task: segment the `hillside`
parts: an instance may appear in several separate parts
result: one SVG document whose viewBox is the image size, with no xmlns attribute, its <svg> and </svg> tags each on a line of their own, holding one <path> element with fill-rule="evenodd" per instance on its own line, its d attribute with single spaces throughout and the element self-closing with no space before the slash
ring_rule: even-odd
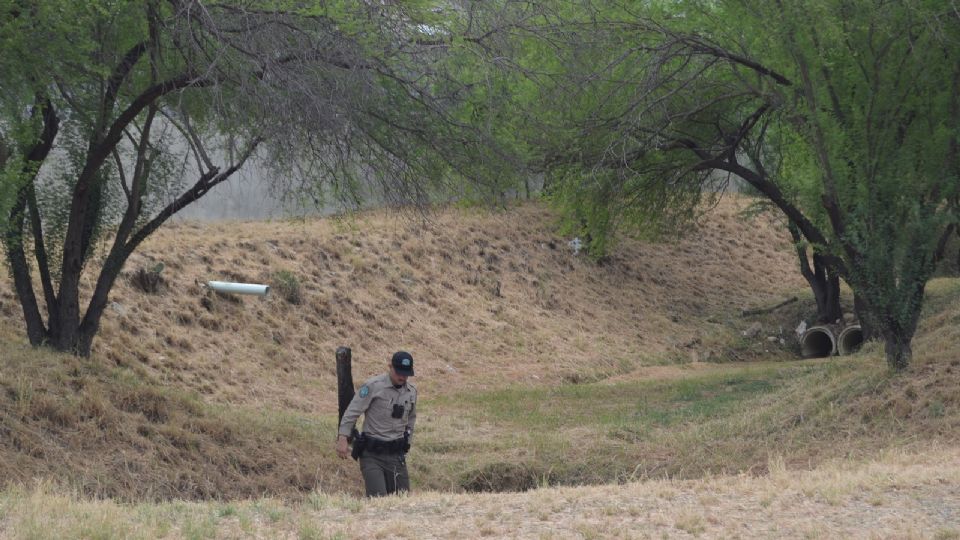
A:
<svg viewBox="0 0 960 540">
<path fill-rule="evenodd" d="M 554 217 L 539 205 L 527 205 L 504 212 L 449 210 L 427 216 L 428 220 L 373 213 L 338 219 L 265 223 L 179 224 L 160 231 L 126 264 L 125 279 L 118 280 L 93 355 L 119 365 L 140 367 L 159 380 L 192 389 L 219 403 L 284 407 L 319 415 L 335 410 L 333 354 L 338 345 L 353 347 L 356 379 L 379 372 L 394 349 L 409 349 L 416 355 L 420 388 L 431 395 L 449 388 L 488 388 L 510 380 L 556 384 L 563 380 L 682 360 L 724 358 L 729 321 L 741 308 L 776 303 L 789 291 L 803 286 L 784 234 L 776 233 L 767 220 L 742 221 L 735 218 L 736 202 L 727 200 L 697 233 L 677 244 L 646 244 L 625 239 L 607 263 L 599 266 L 573 254 L 566 241 L 554 232 Z M 212 279 L 275 284 L 283 271 L 300 285 L 300 304 L 288 303 L 276 286 L 270 297 L 231 299 L 209 294 L 198 285 Z M 150 296 L 134 289 L 130 278 L 137 269 L 164 263 L 162 292 Z M 17 323 L 12 287 L 4 276 L 0 290 L 2 323 L 11 330 Z"/>
<path fill-rule="evenodd" d="M 917 360 L 909 375 L 890 377 L 876 348 L 842 359 L 797 361 L 791 344 L 792 328 L 811 308 L 810 296 L 797 272 L 790 243 L 769 220 L 737 218 L 746 201 L 727 199 L 692 234 L 678 243 L 651 243 L 625 238 L 602 265 L 573 254 L 549 210 L 531 203 L 500 212 L 446 208 L 419 220 L 375 212 L 337 219 L 257 223 L 179 224 L 159 232 L 130 262 L 114 292 L 91 358 L 83 361 L 24 345 L 9 282 L 0 280 L 0 339 L 4 351 L 0 373 L 0 472 L 13 485 L 41 478 L 83 494 L 131 500 L 230 499 L 268 495 L 299 499 L 312 492 L 357 494 L 360 480 L 354 463 L 337 460 L 331 451 L 336 419 L 334 351 L 340 345 L 353 347 L 355 381 L 382 371 L 392 350 L 413 351 L 422 403 L 418 442 L 410 457 L 415 490 L 514 492 L 548 484 L 573 485 L 767 471 L 770 455 L 780 455 L 788 468 L 808 469 L 832 458 L 869 456 L 881 449 L 949 439 L 958 433 L 955 321 L 960 284 L 951 278 L 931 284 L 929 305 L 916 346 Z M 236 299 L 207 292 L 201 284 L 212 278 L 273 284 L 269 297 Z M 163 284 L 155 295 L 134 286 L 136 271 L 161 263 Z M 797 294 L 801 301 L 770 315 L 745 319 L 738 315 L 744 307 L 770 306 Z M 757 322 L 764 331 L 748 340 L 741 332 Z"/>
</svg>

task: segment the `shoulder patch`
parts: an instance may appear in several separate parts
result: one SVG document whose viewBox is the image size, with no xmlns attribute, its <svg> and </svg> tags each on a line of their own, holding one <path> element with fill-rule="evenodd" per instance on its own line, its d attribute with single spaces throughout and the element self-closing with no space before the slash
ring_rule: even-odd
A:
<svg viewBox="0 0 960 540">
<path fill-rule="evenodd" d="M 359 397 L 364 398 L 368 396 L 370 392 L 370 390 L 369 386 L 365 385 L 363 385 L 359 390 Z"/>
</svg>

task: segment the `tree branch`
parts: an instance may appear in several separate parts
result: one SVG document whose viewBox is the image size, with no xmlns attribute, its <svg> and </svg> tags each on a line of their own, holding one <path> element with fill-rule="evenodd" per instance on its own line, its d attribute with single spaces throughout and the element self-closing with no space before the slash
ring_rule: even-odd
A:
<svg viewBox="0 0 960 540">
<path fill-rule="evenodd" d="M 115 147 L 112 152 L 118 171 L 119 182 L 129 204 L 131 195 L 127 182 L 125 172 L 121 158 Z"/>
<path fill-rule="evenodd" d="M 721 58 L 746 67 L 760 74 L 771 78 L 780 85 L 787 86 L 792 86 L 794 83 L 787 77 L 759 63 L 748 58 L 737 55 L 715 46 L 710 45 L 702 40 L 699 36 L 678 36 L 683 41 L 695 52 L 712 56 L 717 58 Z"/>
<path fill-rule="evenodd" d="M 181 134 L 192 154 L 200 175 L 204 175 L 204 166 L 206 165 L 209 170 L 215 167 L 210 161 L 201 145 L 199 140 L 195 140 L 196 133 L 186 128 L 171 114 L 161 108 L 157 110 Z M 186 120 L 186 112 L 181 113 Z M 190 159 L 187 155 L 184 159 Z"/>
<path fill-rule="evenodd" d="M 694 168 L 695 170 L 714 169 L 722 170 L 739 176 L 761 192 L 784 213 L 789 220 L 794 223 L 808 241 L 815 245 L 828 246 L 829 244 L 824 234 L 794 205 L 788 201 L 778 186 L 767 178 L 741 165 L 723 160 L 719 158 L 714 158 L 703 161 Z M 823 254 L 824 260 L 843 275 L 847 275 L 846 266 L 840 258 L 833 255 Z"/>
<path fill-rule="evenodd" d="M 132 252 L 146 237 L 157 229 L 168 219 L 177 212 L 204 195 L 212 188 L 226 180 L 238 170 L 252 155 L 262 141 L 256 137 L 247 149 L 234 164 L 221 173 L 217 167 L 208 171 L 195 183 L 193 187 L 165 207 L 150 221 L 138 230 L 131 238 L 126 247 L 127 251 Z"/>
<path fill-rule="evenodd" d="M 48 329 L 43 325 L 24 250 L 24 231 L 25 211 L 29 203 L 31 207 L 31 228 L 34 237 L 35 253 L 41 275 L 41 280 L 48 308 L 55 308 L 56 302 L 47 262 L 42 230 L 39 224 L 39 216 L 36 207 L 34 182 L 41 166 L 51 150 L 59 129 L 59 119 L 51 102 L 44 96 L 37 94 L 36 101 L 31 113 L 34 117 L 38 114 L 42 115 L 43 127 L 39 137 L 34 145 L 26 152 L 22 172 L 26 177 L 18 192 L 10 211 L 5 244 L 14 280 L 14 285 L 24 313 L 28 336 L 32 344 L 37 345 L 46 340 Z"/>
<path fill-rule="evenodd" d="M 114 69 L 107 81 L 107 86 L 104 99 L 104 108 L 105 116 L 112 107 L 114 103 L 120 87 L 127 76 L 142 56 L 147 51 L 147 42 L 140 41 L 129 50 Z"/>
<path fill-rule="evenodd" d="M 250 158 L 260 143 L 261 139 L 255 138 L 241 157 L 225 171 L 214 168 L 207 171 L 200 177 L 191 189 L 185 192 L 159 212 L 156 216 L 129 237 L 125 243 L 115 240 L 110 252 L 104 264 L 80 327 L 82 333 L 94 333 L 99 325 L 99 316 L 106 304 L 108 295 L 125 261 L 142 242 L 181 209 L 203 196 L 211 189 L 229 178 Z"/>
<path fill-rule="evenodd" d="M 82 267 L 84 255 L 89 248 L 91 207 L 89 208 L 91 182 L 103 163 L 110 155 L 123 135 L 125 129 L 142 111 L 164 95 L 182 88 L 207 86 L 214 83 L 211 79 L 197 77 L 191 73 L 186 73 L 150 87 L 142 93 L 119 115 L 104 138 L 88 156 L 83 169 L 79 175 L 72 194 L 72 201 L 66 236 L 65 234 L 61 276 L 70 276 L 69 282 L 65 279 L 61 281 L 61 295 L 65 288 L 74 289 L 79 278 L 78 269 Z"/>
</svg>

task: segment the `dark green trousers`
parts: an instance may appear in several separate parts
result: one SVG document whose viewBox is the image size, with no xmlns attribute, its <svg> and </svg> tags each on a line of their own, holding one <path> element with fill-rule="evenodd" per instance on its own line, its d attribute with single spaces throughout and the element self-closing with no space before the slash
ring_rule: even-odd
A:
<svg viewBox="0 0 960 540">
<path fill-rule="evenodd" d="M 409 491 L 409 478 L 404 456 L 399 454 L 375 454 L 365 451 L 359 460 L 362 475 L 364 479 L 366 494 L 369 497 L 382 496 L 399 492 Z"/>
</svg>

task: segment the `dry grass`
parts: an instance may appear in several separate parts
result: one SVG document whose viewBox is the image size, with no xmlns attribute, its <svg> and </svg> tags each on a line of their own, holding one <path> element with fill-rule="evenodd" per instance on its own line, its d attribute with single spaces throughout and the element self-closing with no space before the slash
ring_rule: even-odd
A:
<svg viewBox="0 0 960 540">
<path fill-rule="evenodd" d="M 155 383 L 148 373 L 109 365 L 98 360 L 84 361 L 19 345 L 7 346 L 0 378 L 0 466 L 6 484 L 28 483 L 39 477 L 94 497 L 113 497 L 129 500 L 164 500 L 174 498 L 229 498 L 258 496 L 265 493 L 295 497 L 345 473 L 342 465 L 316 452 L 317 440 L 334 430 L 334 418 L 312 418 L 290 412 L 211 405 L 198 395 Z"/>
<path fill-rule="evenodd" d="M 765 222 L 744 222 L 733 217 L 742 203 L 729 200 L 701 228 L 700 234 L 675 244 L 649 244 L 626 239 L 602 267 L 572 255 L 564 240 L 553 232 L 554 217 L 539 205 L 528 204 L 505 212 L 442 209 L 423 222 L 381 213 L 367 213 L 348 218 L 266 223 L 178 224 L 158 232 L 127 262 L 127 277 L 118 280 L 94 348 L 95 354 L 120 366 L 141 366 L 160 381 L 197 391 L 211 401 L 232 405 L 280 407 L 321 415 L 335 409 L 333 356 L 338 345 L 353 347 L 356 379 L 379 372 L 394 349 L 409 349 L 416 355 L 421 389 L 430 395 L 499 386 L 504 381 L 547 384 L 621 374 L 645 365 L 725 358 L 737 333 L 726 324 L 741 308 L 778 302 L 787 289 L 803 287 L 785 237 Z M 214 279 L 272 284 L 280 274 L 299 283 L 300 304 L 290 303 L 278 294 L 262 299 L 246 297 L 236 303 L 205 292 L 198 284 Z M 163 264 L 164 287 L 159 294 L 144 294 L 134 286 L 136 269 Z M 5 278 L 0 286 L 0 326 L 18 324 L 12 292 Z"/>
<path fill-rule="evenodd" d="M 128 265 L 130 275 L 118 282 L 91 360 L 82 361 L 23 346 L 8 281 L 0 280 L 0 468 L 5 481 L 21 486 L 41 477 L 63 491 L 128 500 L 243 499 L 267 494 L 297 501 L 316 488 L 326 493 L 358 493 L 360 482 L 355 463 L 336 460 L 331 450 L 336 406 L 333 352 L 340 344 L 354 347 L 355 380 L 381 371 L 391 351 L 401 348 L 414 352 L 423 399 L 417 442 L 411 460 L 416 490 L 514 489 L 657 478 L 696 478 L 720 474 L 765 475 L 774 453 L 789 470 L 808 469 L 840 456 L 864 459 L 885 448 L 915 448 L 922 441 L 948 441 L 960 434 L 958 302 L 960 282 L 952 278 L 933 282 L 911 372 L 892 378 L 875 346 L 856 357 L 827 361 L 788 362 L 790 350 L 765 338 L 787 333 L 810 306 L 786 240 L 767 222 L 744 223 L 734 217 L 741 201 L 726 201 L 702 228 L 700 235 L 673 245 L 626 240 L 603 266 L 575 257 L 552 231 L 553 217 L 539 205 L 526 205 L 501 213 L 444 209 L 424 224 L 373 212 L 341 220 L 176 226 L 160 233 Z M 296 296 L 238 300 L 205 292 L 198 283 L 218 279 L 296 285 Z M 695 512 L 657 517 L 672 535 L 710 532 L 712 515 Z M 164 285 L 157 294 L 142 294 L 129 280 L 137 268 L 155 268 L 162 261 Z M 797 293 L 807 299 L 768 317 L 741 319 L 741 308 L 771 305 Z M 475 518 L 478 536 L 503 536 L 493 513 Z M 328 537 L 327 529 L 297 523 L 302 537 Z M 751 341 L 739 332 L 757 320 L 766 330 Z M 547 522 L 564 504 L 536 509 L 536 520 Z M 594 529 L 588 519 L 571 528 L 586 536 Z M 202 537 L 210 524 L 199 519 L 194 536 Z M 760 506 L 776 507 L 775 498 L 760 498 Z M 879 493 L 870 503 L 883 506 L 888 499 Z"/>
<path fill-rule="evenodd" d="M 935 447 L 920 453 L 892 451 L 867 461 L 834 460 L 813 471 L 793 471 L 774 455 L 767 476 L 712 477 L 699 480 L 658 480 L 615 486 L 540 489 L 521 494 L 466 495 L 429 493 L 375 500 L 362 500 L 316 492 L 297 505 L 264 498 L 228 504 L 174 502 L 156 505 L 127 505 L 109 501 L 88 501 L 43 484 L 0 493 L 0 533 L 8 538 L 215 538 L 588 538 L 850 538 L 945 539 L 957 537 L 960 508 L 960 454 L 955 447 Z"/>
</svg>

